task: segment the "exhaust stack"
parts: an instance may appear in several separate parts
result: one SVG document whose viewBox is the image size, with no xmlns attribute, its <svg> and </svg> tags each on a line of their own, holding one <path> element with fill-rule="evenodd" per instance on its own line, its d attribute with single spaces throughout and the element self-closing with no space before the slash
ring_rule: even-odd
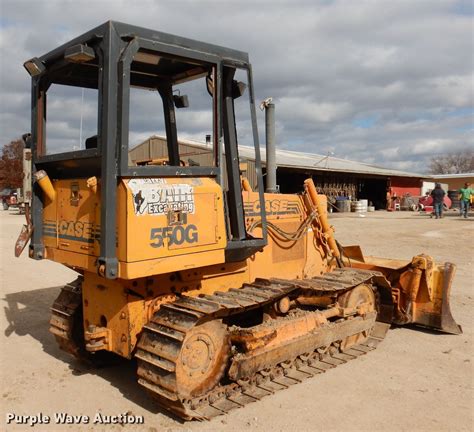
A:
<svg viewBox="0 0 474 432">
<path fill-rule="evenodd" d="M 268 98 L 262 102 L 260 106 L 262 110 L 265 109 L 265 120 L 266 142 L 266 192 L 271 193 L 275 193 L 280 192 L 276 182 L 276 169 L 277 171 L 276 159 L 275 124 L 275 106 L 272 102 L 272 98 Z"/>
</svg>

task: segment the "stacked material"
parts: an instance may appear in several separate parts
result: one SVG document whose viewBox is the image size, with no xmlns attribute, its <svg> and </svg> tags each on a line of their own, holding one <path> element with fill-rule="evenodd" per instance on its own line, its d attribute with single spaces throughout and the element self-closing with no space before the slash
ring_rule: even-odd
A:
<svg viewBox="0 0 474 432">
<path fill-rule="evenodd" d="M 363 200 L 353 201 L 351 204 L 351 208 L 352 212 L 360 213 L 364 213 L 367 212 L 368 206 L 368 200 L 366 199 L 361 199 Z"/>
</svg>

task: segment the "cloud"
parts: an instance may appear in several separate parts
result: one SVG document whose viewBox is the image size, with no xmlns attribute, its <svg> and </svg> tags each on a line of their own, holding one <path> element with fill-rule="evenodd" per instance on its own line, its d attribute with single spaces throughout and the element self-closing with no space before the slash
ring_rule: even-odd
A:
<svg viewBox="0 0 474 432">
<path fill-rule="evenodd" d="M 296 122 L 307 123 L 326 123 L 333 122 L 342 118 L 351 111 L 351 105 L 347 102 L 340 102 L 336 103 L 330 102 L 318 102 L 313 100 L 308 96 L 306 97 L 283 97 L 275 101 L 278 107 L 279 116 L 290 123 Z"/>
<path fill-rule="evenodd" d="M 1 73 L 0 142 L 6 143 L 30 129 L 30 79 L 21 67 L 26 59 L 40 55 L 107 20 L 112 19 L 238 49 L 249 52 L 253 66 L 256 102 L 272 96 L 276 104 L 277 141 L 280 148 L 325 154 L 333 150 L 337 156 L 418 172 L 425 171 L 430 155 L 473 146 L 472 128 L 473 122 L 472 108 L 474 104 L 473 69 L 472 8 L 468 2 L 455 0 L 354 2 L 349 0 L 249 1 L 220 2 L 210 1 L 137 1 L 132 3 L 122 0 L 33 1 L 3 0 L 0 28 Z M 181 136 L 203 139 L 208 130 L 209 113 L 205 97 L 190 88 L 186 90 L 190 97 L 191 106 L 183 116 L 187 117 Z M 140 139 L 163 128 L 158 120 L 160 109 L 154 94 L 148 94 L 135 104 L 133 139 Z M 56 131 L 77 136 L 77 116 L 81 103 L 58 106 Z M 248 123 L 241 121 L 238 128 L 242 143 L 247 145 L 252 138 Z M 263 144 L 264 114 L 257 111 L 260 135 Z"/>
</svg>

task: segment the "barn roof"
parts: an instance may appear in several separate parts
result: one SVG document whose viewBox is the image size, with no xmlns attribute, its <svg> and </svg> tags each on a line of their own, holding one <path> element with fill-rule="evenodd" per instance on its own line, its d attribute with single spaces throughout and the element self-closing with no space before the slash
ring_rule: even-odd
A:
<svg viewBox="0 0 474 432">
<path fill-rule="evenodd" d="M 375 165 L 347 159 L 336 158 L 331 156 L 312 153 L 299 152 L 287 150 L 276 149 L 276 162 L 278 167 L 331 172 L 338 172 L 373 175 L 425 178 L 429 178 L 430 176 L 387 168 L 382 167 Z M 239 156 L 248 159 L 254 160 L 254 151 L 253 147 L 239 145 Z M 205 143 L 198 141 L 187 139 L 179 139 L 180 143 L 198 148 L 209 148 Z M 136 146 L 133 150 L 146 143 L 151 139 L 155 138 L 164 140 L 164 137 L 158 136 L 152 136 L 142 143 Z M 265 164 L 266 152 L 264 146 L 260 149 L 263 166 Z"/>
</svg>

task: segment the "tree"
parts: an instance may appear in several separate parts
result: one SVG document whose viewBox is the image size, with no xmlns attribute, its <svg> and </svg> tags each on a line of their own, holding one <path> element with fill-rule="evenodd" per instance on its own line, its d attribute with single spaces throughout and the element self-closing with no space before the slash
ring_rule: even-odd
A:
<svg viewBox="0 0 474 432">
<path fill-rule="evenodd" d="M 470 150 L 465 150 L 467 151 L 449 153 L 432 157 L 429 164 L 430 174 L 447 174 L 470 173 L 474 172 L 474 151 Z"/>
<path fill-rule="evenodd" d="M 7 188 L 15 189 L 22 187 L 23 179 L 23 152 L 24 144 L 22 139 L 16 139 L 3 146 L 1 159 L 0 160 L 0 189 Z"/>
</svg>

